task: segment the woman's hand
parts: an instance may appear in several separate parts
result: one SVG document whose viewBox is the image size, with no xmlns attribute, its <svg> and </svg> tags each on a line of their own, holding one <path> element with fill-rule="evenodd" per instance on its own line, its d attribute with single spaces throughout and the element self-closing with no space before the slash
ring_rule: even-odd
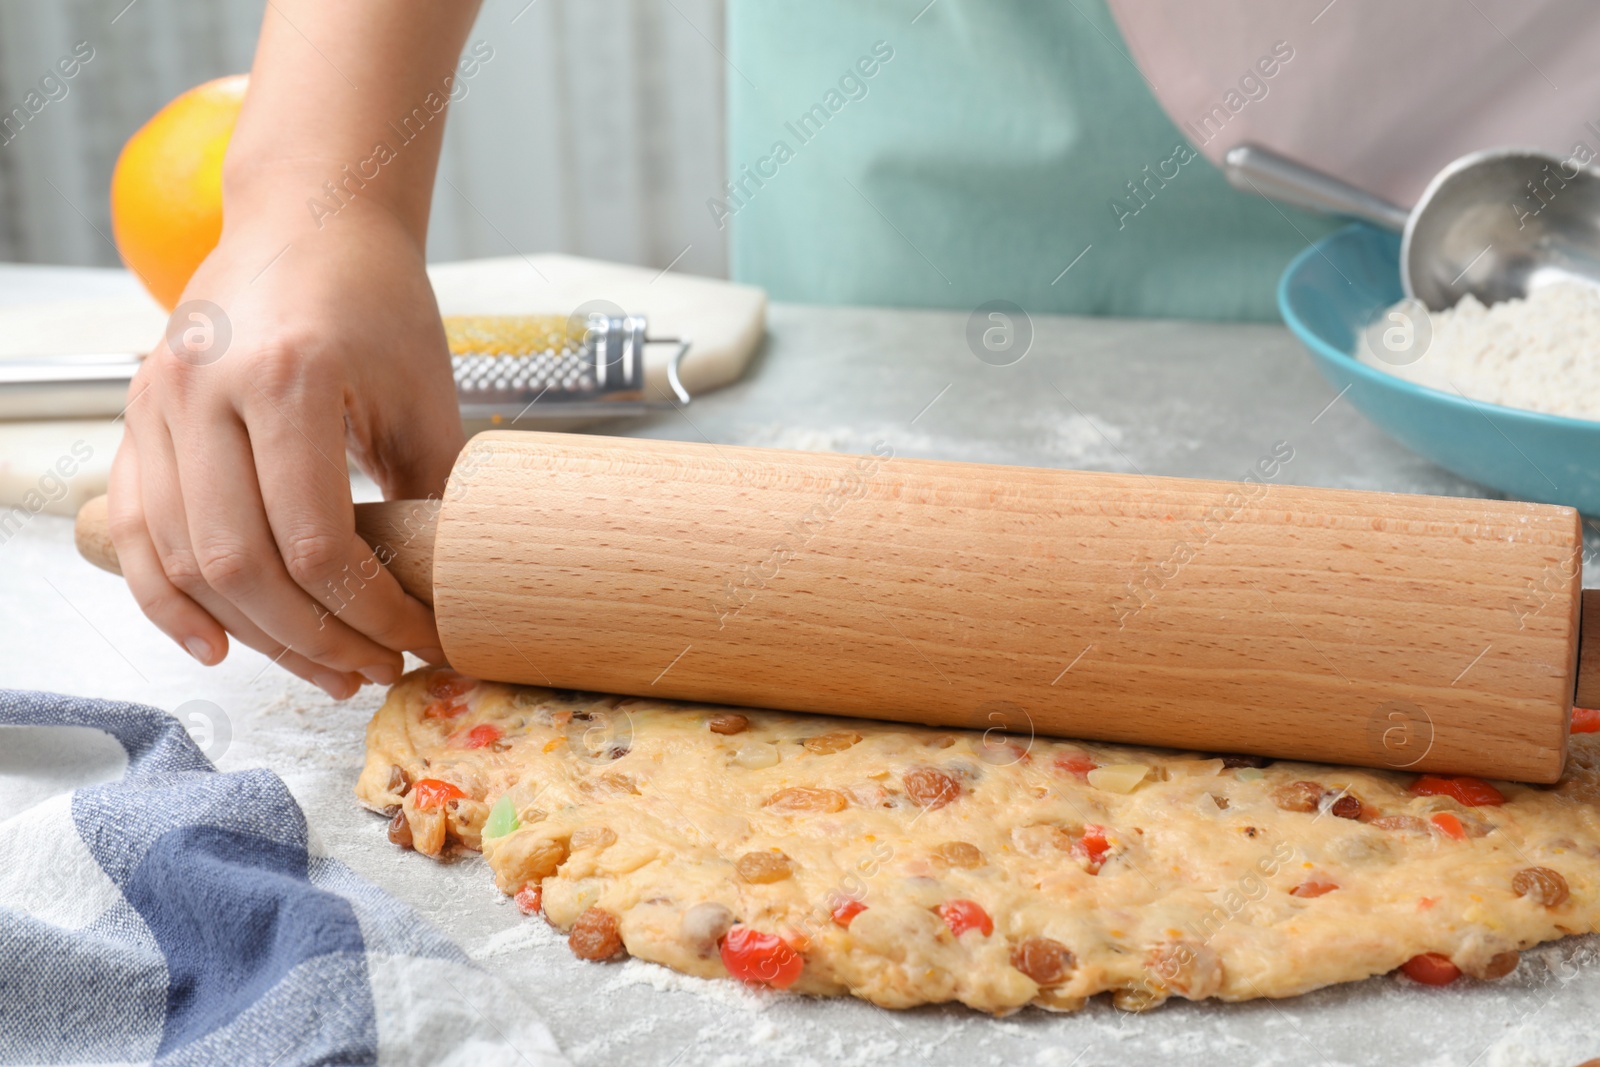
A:
<svg viewBox="0 0 1600 1067">
<path fill-rule="evenodd" d="M 111 533 L 127 582 L 147 616 L 202 663 L 215 664 L 227 653 L 228 633 L 338 698 L 349 697 L 365 681 L 389 685 L 402 672 L 402 649 L 442 660 L 430 610 L 403 591 L 356 533 L 345 458 L 348 450 L 390 498 L 440 494 L 463 439 L 444 334 L 415 231 L 382 206 L 355 200 L 317 226 L 303 206 L 234 212 L 218 246 L 192 277 L 161 346 L 151 353 L 131 385 L 125 438 L 115 458 L 109 491 Z"/>
<path fill-rule="evenodd" d="M 366 680 L 385 685 L 399 677 L 404 649 L 442 660 L 430 611 L 402 590 L 356 534 L 345 460 L 347 449 L 392 499 L 440 493 L 463 439 L 442 324 L 424 268 L 423 246 L 444 125 L 443 102 L 457 96 L 458 58 L 478 5 L 476 0 L 442 4 L 429 0 L 276 0 L 266 6 L 249 87 L 222 166 L 223 231 L 218 245 L 192 277 L 161 346 L 149 355 L 131 386 L 124 439 L 114 462 L 108 494 L 111 534 L 126 579 L 147 616 L 204 664 L 215 664 L 227 653 L 228 633 L 341 699 Z M 390 147 L 376 173 L 353 179 L 380 144 Z"/>
</svg>

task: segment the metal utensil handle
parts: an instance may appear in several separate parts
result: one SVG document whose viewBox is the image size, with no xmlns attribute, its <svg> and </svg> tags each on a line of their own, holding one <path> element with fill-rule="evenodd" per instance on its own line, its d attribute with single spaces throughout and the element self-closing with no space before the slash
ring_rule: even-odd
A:
<svg viewBox="0 0 1600 1067">
<path fill-rule="evenodd" d="M 1231 148 L 1224 157 L 1226 176 L 1231 184 L 1244 191 L 1253 191 L 1269 198 L 1326 213 L 1352 216 L 1396 232 L 1403 230 L 1410 215 L 1409 211 L 1357 187 L 1259 146 L 1247 144 Z"/>
<path fill-rule="evenodd" d="M 681 365 L 692 345 L 691 338 L 663 337 L 648 337 L 645 344 L 674 344 L 676 348 L 667 365 L 667 378 L 669 386 L 679 403 L 685 405 L 691 402 L 692 396 L 682 382 L 680 375 Z"/>
</svg>

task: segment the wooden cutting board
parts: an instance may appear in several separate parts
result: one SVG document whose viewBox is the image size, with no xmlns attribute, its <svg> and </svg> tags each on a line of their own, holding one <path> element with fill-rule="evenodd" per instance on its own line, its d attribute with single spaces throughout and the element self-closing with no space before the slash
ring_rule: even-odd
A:
<svg viewBox="0 0 1600 1067">
<path fill-rule="evenodd" d="M 569 256 L 551 254 L 470 260 L 430 266 L 429 273 L 443 314 L 568 314 L 586 303 L 602 301 L 648 317 L 653 336 L 689 336 L 695 341 L 680 370 L 689 392 L 698 394 L 724 386 L 743 375 L 764 334 L 766 301 L 763 290 L 730 282 Z M 105 492 L 111 462 L 121 438 L 121 424 L 101 419 L 36 422 L 0 422 L 0 507 L 22 506 L 32 511 L 71 516 L 87 500 Z M 143 292 L 125 296 L 0 307 L 0 359 L 43 354 L 143 351 L 162 333 L 167 314 Z M 665 395 L 665 347 L 647 363 L 647 379 L 656 392 Z M 585 423 L 540 424 L 545 429 L 572 429 Z M 468 424 L 469 434 L 485 427 Z"/>
</svg>

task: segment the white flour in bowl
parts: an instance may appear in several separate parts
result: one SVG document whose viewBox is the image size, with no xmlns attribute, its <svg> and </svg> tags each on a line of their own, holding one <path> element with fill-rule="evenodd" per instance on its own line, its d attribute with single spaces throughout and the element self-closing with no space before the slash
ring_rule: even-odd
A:
<svg viewBox="0 0 1600 1067">
<path fill-rule="evenodd" d="M 1429 313 L 1414 301 L 1403 301 L 1390 308 L 1363 333 L 1356 355 L 1361 361 L 1415 383 L 1484 402 L 1583 419 L 1600 420 L 1600 289 L 1569 281 L 1536 289 L 1525 299 L 1509 300 L 1487 307 L 1470 294 L 1449 310 Z"/>
</svg>

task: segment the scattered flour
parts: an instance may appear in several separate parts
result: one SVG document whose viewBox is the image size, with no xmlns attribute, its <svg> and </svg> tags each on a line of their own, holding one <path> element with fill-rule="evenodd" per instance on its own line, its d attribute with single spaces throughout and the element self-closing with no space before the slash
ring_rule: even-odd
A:
<svg viewBox="0 0 1600 1067">
<path fill-rule="evenodd" d="M 762 447 L 867 455 L 887 444 L 896 456 L 953 459 L 981 462 L 1126 470 L 1130 461 L 1121 452 L 1124 430 L 1103 418 L 1070 412 L 1039 417 L 1022 417 L 1011 426 L 1018 446 L 985 440 L 980 432 L 941 436 L 894 425 L 856 426 L 832 425 L 824 426 L 754 425 L 744 428 L 742 443 Z"/>
<path fill-rule="evenodd" d="M 705 979 L 672 970 L 667 967 L 629 956 L 625 961 L 615 967 L 615 975 L 604 985 L 604 991 L 609 992 L 630 986 L 643 985 L 659 991 L 687 992 L 713 999 L 723 1008 L 751 1012 L 763 1012 L 777 1004 L 793 1000 L 779 993 L 764 988 L 731 981 Z"/>
<path fill-rule="evenodd" d="M 514 925 L 493 934 L 472 948 L 470 953 L 473 959 L 479 961 L 514 954 L 521 954 L 540 949 L 560 947 L 565 948 L 566 938 L 545 922 L 519 922 Z"/>
<path fill-rule="evenodd" d="M 1395 305 L 1362 334 L 1357 357 L 1363 362 L 1418 384 L 1485 402 L 1575 418 L 1600 420 L 1600 289 L 1573 281 L 1537 288 L 1525 299 L 1512 299 L 1487 307 L 1469 294 L 1453 308 L 1430 314 L 1410 300 Z M 1423 349 L 1420 358 L 1405 362 L 1416 349 Z"/>
</svg>

